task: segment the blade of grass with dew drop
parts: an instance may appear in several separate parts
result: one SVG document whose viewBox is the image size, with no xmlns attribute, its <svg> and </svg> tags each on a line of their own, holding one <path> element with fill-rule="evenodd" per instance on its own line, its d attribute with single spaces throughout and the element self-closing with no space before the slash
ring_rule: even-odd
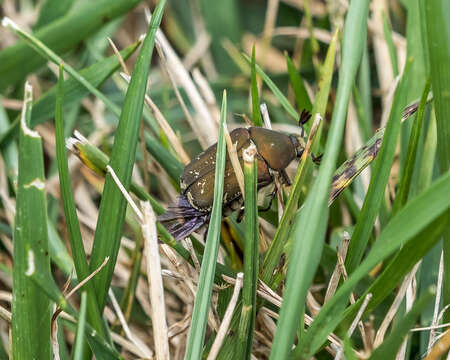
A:
<svg viewBox="0 0 450 360">
<path fill-rule="evenodd" d="M 248 148 L 243 150 L 244 170 L 245 204 L 245 231 L 244 254 L 244 279 L 242 297 L 243 302 L 240 322 L 238 330 L 238 353 L 242 354 L 242 358 L 247 359 L 251 358 L 256 316 L 256 296 L 258 281 L 258 264 L 259 260 L 258 241 L 259 234 L 258 217 L 257 200 L 258 196 L 257 191 L 257 170 L 256 147 L 251 145 Z"/>
<path fill-rule="evenodd" d="M 110 165 L 125 188 L 129 189 L 131 181 L 131 174 L 134 163 L 139 132 L 140 121 L 142 114 L 148 74 L 154 45 L 156 32 L 160 24 L 166 0 L 159 0 L 158 4 L 152 17 L 147 34 L 143 43 L 130 81 L 115 137 L 111 156 Z M 97 298 L 100 310 L 104 308 L 107 294 L 112 277 L 120 244 L 124 221 L 126 205 L 126 201 L 109 173 L 106 177 L 100 207 L 90 262 L 90 269 L 95 270 L 107 256 L 111 258 L 105 267 L 93 280 L 97 294 Z"/>
<path fill-rule="evenodd" d="M 32 87 L 26 82 L 19 143 L 19 166 L 14 237 L 13 299 L 12 304 L 12 354 L 15 359 L 30 359 L 34 358 L 49 359 L 51 354 L 50 341 L 50 332 L 51 302 L 33 282 L 26 275 L 31 271 L 44 274 L 49 277 L 50 269 L 50 264 L 48 252 L 47 215 L 45 192 L 45 185 L 42 140 L 38 133 L 33 131 L 28 127 L 30 122 L 32 107 Z"/>
<path fill-rule="evenodd" d="M 440 0 L 434 1 L 426 2 L 424 6 L 425 10 L 422 14 L 425 18 L 426 28 L 426 32 L 428 43 L 428 53 L 430 64 L 431 78 L 434 100 L 437 130 L 437 159 L 441 173 L 448 172 L 450 167 L 450 123 L 448 117 L 450 110 L 450 98 L 449 94 L 450 84 L 450 72 L 448 68 L 450 61 L 450 25 L 448 19 L 448 15 L 450 12 L 450 3 L 447 1 Z M 443 300 L 445 304 L 450 303 L 450 225 L 444 236 L 444 271 Z M 444 322 L 450 322 L 450 312 L 446 312 L 444 316 Z"/>
<path fill-rule="evenodd" d="M 393 71 L 393 73 L 395 77 L 399 75 L 398 63 L 397 56 L 396 48 L 393 41 L 392 35 L 392 31 L 388 22 L 388 20 L 385 12 L 383 11 L 382 10 L 383 29 L 384 35 L 388 49 L 390 59 Z"/>
<path fill-rule="evenodd" d="M 260 108 L 260 104 L 258 90 L 258 86 L 256 76 L 256 71 L 255 50 L 255 46 L 254 44 L 252 49 L 251 68 L 251 88 L 252 110 L 252 115 L 255 126 L 262 126 L 262 120 Z"/>
<path fill-rule="evenodd" d="M 417 246 L 417 242 L 423 239 L 416 236 L 435 220 L 450 210 L 450 197 L 446 196 L 450 185 L 450 172 L 439 177 L 428 189 L 407 203 L 389 222 L 380 234 L 370 252 L 364 260 L 338 289 L 334 296 L 325 303 L 297 347 L 296 354 L 308 359 L 318 350 L 327 339 L 327 335 L 335 329 L 342 319 L 342 314 L 348 301 L 349 296 L 358 282 L 364 278 L 374 267 L 392 254 L 402 246 Z"/>
<path fill-rule="evenodd" d="M 83 358 L 84 344 L 84 340 L 86 325 L 87 293 L 82 291 L 81 295 L 81 299 L 79 315 L 77 326 L 75 341 L 73 349 L 73 360 L 82 360 Z"/>
<path fill-rule="evenodd" d="M 414 304 L 409 312 L 396 322 L 393 329 L 389 335 L 378 348 L 373 351 L 369 359 L 372 360 L 381 360 L 390 358 L 395 354 L 396 354 L 402 343 L 405 337 L 416 322 L 423 310 L 433 298 L 436 292 L 435 286 L 426 290 Z"/>
<path fill-rule="evenodd" d="M 104 25 L 105 20 L 109 21 L 124 14 L 137 5 L 141 0 L 100 0 L 93 2 L 85 2 L 84 6 L 75 8 L 62 18 L 53 22 L 37 31 L 35 36 L 52 49 L 58 53 L 63 53 L 73 48 L 91 34 Z M 0 91 L 20 80 L 27 75 L 45 64 L 46 60 L 36 55 L 34 50 L 29 47 L 26 41 L 20 41 L 15 45 L 0 51 Z"/>
<path fill-rule="evenodd" d="M 293 90 L 295 97 L 298 111 L 305 109 L 308 111 L 312 111 L 312 104 L 303 81 L 293 62 L 292 61 L 287 52 L 286 51 L 285 55 L 289 77 L 291 86 Z"/>
<path fill-rule="evenodd" d="M 392 293 L 402 280 L 418 261 L 422 259 L 433 247 L 440 239 L 447 226 L 450 224 L 450 214 L 444 214 L 435 220 L 417 235 L 415 239 L 404 246 L 395 256 L 384 269 L 383 271 L 367 289 L 357 302 L 346 309 L 344 316 L 345 321 L 351 322 L 359 309 L 365 296 L 371 292 L 372 297 L 365 310 L 365 314 L 369 314 L 374 309 L 388 296 Z"/>
<path fill-rule="evenodd" d="M 261 280 L 268 284 L 272 284 L 273 273 L 278 264 L 286 243 L 291 221 L 294 216 L 297 207 L 301 192 L 301 186 L 304 182 L 306 172 L 304 168 L 310 166 L 310 159 L 301 160 L 301 158 L 293 183 L 288 200 L 279 225 L 278 226 L 274 238 L 265 254 L 261 272 Z M 323 75 L 320 82 L 319 89 L 313 108 L 315 113 L 321 114 L 322 118 L 325 114 L 332 78 L 337 45 L 337 34 L 336 32 L 330 44 L 325 61 L 322 67 Z M 316 142 L 314 140 L 313 147 Z"/>
<path fill-rule="evenodd" d="M 68 231 L 71 248 L 78 280 L 80 281 L 88 277 L 90 273 L 87 259 L 81 234 L 80 226 L 77 215 L 74 197 L 71 187 L 67 156 L 65 144 L 63 117 L 64 88 L 63 71 L 63 65 L 61 65 L 59 71 L 58 90 L 56 96 L 55 119 L 55 130 L 56 152 L 61 195 L 64 210 L 66 226 Z M 102 320 L 98 305 L 93 283 L 89 281 L 84 287 L 88 295 L 87 307 L 89 321 L 96 331 L 102 335 L 104 334 Z"/>
<path fill-rule="evenodd" d="M 198 284 L 197 293 L 195 299 L 185 358 L 186 359 L 200 359 L 201 357 L 208 316 L 210 305 L 210 301 L 218 251 L 219 246 L 222 216 L 222 210 L 224 182 L 224 175 L 226 156 L 226 148 L 223 128 L 226 124 L 227 102 L 226 93 L 224 90 L 221 112 L 221 119 L 219 129 L 219 136 L 217 145 L 216 164 L 214 188 L 214 196 L 213 207 L 206 240 L 206 244 Z"/>
<path fill-rule="evenodd" d="M 280 102 L 280 103 L 289 115 L 297 121 L 299 117 L 297 112 L 292 106 L 287 98 L 283 94 L 281 91 L 264 71 L 256 64 L 255 65 L 256 70 L 266 84 Z M 251 64 L 251 59 L 245 54 L 242 56 Z"/>
<path fill-rule="evenodd" d="M 411 68 L 412 59 L 408 59 L 405 65 L 403 75 L 395 92 L 393 103 L 388 122 L 384 134 L 382 142 L 373 171 L 369 187 L 357 222 L 349 246 L 345 264 L 347 270 L 349 274 L 355 269 L 361 260 L 369 239 L 384 196 L 386 186 L 394 159 L 396 146 L 401 126 L 402 111 L 406 105 L 407 97 L 409 90 L 409 72 Z"/>
<path fill-rule="evenodd" d="M 98 87 L 116 71 L 120 67 L 120 63 L 116 55 L 113 55 L 79 71 L 79 74 L 87 80 L 94 87 Z M 38 99 L 33 104 L 33 112 L 31 120 L 31 126 L 32 128 L 50 119 L 54 116 L 54 107 L 57 89 L 57 86 L 53 86 Z M 89 94 L 89 90 L 87 89 L 76 80 L 71 78 L 64 81 L 64 95 L 66 99 L 64 106 L 64 110 L 82 99 Z M 0 135 L 0 148 L 4 147 L 17 133 L 20 120 L 18 116 L 5 133 Z M 126 60 L 135 52 L 140 42 L 136 42 L 120 52 L 123 59 Z"/>
<path fill-rule="evenodd" d="M 325 235 L 328 216 L 328 194 L 340 147 L 343 134 L 349 100 L 366 37 L 368 10 L 369 1 L 351 2 L 345 23 L 342 52 L 342 63 L 340 71 L 336 102 L 324 154 L 315 183 L 307 197 L 303 208 L 294 218 L 290 234 L 292 245 L 291 258 L 296 260 L 289 263 L 285 290 L 283 296 L 283 301 L 273 343 L 270 359 L 286 359 L 290 353 L 296 332 L 300 325 L 300 316 L 303 310 L 306 294 L 320 261 Z"/>
<path fill-rule="evenodd" d="M 422 127 L 425 107 L 427 103 L 427 99 L 431 84 L 429 77 L 424 88 L 417 113 L 417 118 L 413 125 L 408 146 L 404 168 L 401 177 L 400 185 L 395 198 L 392 208 L 392 213 L 395 214 L 407 201 L 410 191 L 416 157 L 419 141 L 423 126 Z"/>
</svg>

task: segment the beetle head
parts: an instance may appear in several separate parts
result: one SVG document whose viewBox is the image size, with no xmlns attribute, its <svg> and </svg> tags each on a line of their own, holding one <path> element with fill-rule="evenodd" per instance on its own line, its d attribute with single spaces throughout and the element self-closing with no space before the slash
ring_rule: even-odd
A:
<svg viewBox="0 0 450 360">
<path fill-rule="evenodd" d="M 289 137 L 296 150 L 297 157 L 301 157 L 304 151 L 305 145 L 305 141 L 303 137 L 299 136 L 289 135 Z"/>
</svg>

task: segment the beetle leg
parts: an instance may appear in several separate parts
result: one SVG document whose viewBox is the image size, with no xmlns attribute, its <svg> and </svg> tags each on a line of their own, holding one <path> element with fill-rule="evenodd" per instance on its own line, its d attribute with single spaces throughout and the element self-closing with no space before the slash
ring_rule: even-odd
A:
<svg viewBox="0 0 450 360">
<path fill-rule="evenodd" d="M 299 120 L 299 126 L 301 129 L 301 137 L 305 137 L 305 131 L 303 125 L 307 122 L 308 122 L 312 115 L 310 112 L 304 109 L 305 110 L 302 110 Z"/>
<path fill-rule="evenodd" d="M 269 211 L 272 205 L 273 200 L 277 192 L 277 189 L 275 185 L 274 188 L 274 189 L 270 195 L 270 199 L 268 207 L 262 208 L 257 209 L 262 212 Z"/>
<path fill-rule="evenodd" d="M 292 184 L 289 178 L 289 177 L 284 169 L 282 170 L 280 170 L 279 173 L 281 179 L 281 183 L 286 185 L 287 186 L 291 186 Z"/>
<path fill-rule="evenodd" d="M 315 156 L 311 153 L 311 157 L 313 162 L 317 165 L 320 165 L 322 157 L 323 157 L 323 154 L 318 155 L 317 157 Z"/>
<path fill-rule="evenodd" d="M 236 220 L 239 224 L 242 220 L 244 216 L 244 210 L 245 209 L 241 208 L 238 213 L 236 219 Z"/>
</svg>

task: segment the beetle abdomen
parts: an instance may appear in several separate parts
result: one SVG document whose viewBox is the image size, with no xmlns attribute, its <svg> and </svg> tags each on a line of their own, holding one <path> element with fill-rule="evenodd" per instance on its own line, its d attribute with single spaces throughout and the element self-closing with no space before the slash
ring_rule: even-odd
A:
<svg viewBox="0 0 450 360">
<path fill-rule="evenodd" d="M 176 198 L 175 202 L 169 205 L 167 209 L 162 215 L 158 216 L 158 221 L 160 221 L 172 236 L 177 240 L 183 239 L 209 222 L 210 216 L 210 212 L 201 212 L 192 207 L 185 195 L 181 195 Z"/>
</svg>

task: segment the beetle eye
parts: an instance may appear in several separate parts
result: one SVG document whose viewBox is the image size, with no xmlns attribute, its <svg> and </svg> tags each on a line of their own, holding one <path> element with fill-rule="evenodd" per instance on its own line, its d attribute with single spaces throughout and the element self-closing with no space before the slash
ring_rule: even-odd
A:
<svg viewBox="0 0 450 360">
<path fill-rule="evenodd" d="M 297 157 L 301 157 L 304 151 L 304 148 L 297 148 Z"/>
</svg>

